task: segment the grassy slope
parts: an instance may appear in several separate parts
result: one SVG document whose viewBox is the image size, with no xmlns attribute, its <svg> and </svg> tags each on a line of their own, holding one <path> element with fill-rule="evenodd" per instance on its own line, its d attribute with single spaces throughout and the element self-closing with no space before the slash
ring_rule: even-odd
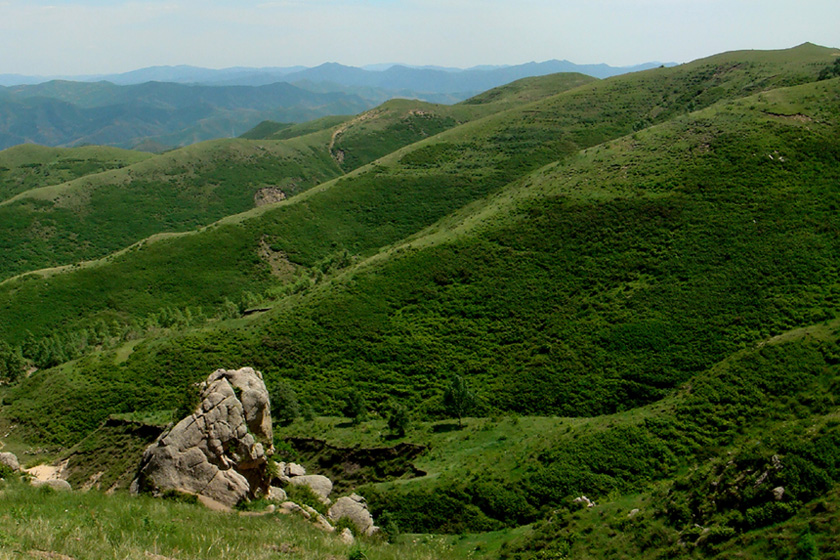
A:
<svg viewBox="0 0 840 560">
<path fill-rule="evenodd" d="M 390 438 L 384 420 L 371 420 L 351 429 L 340 419 L 320 418 L 281 430 L 280 436 L 318 437 L 341 447 L 393 445 L 402 441 L 424 444 L 431 450 L 413 463 L 427 476 L 362 487 L 377 514 L 388 510 L 402 528 L 460 533 L 466 530 L 495 529 L 543 518 L 528 531 L 507 531 L 504 558 L 539 558 L 542 550 L 588 558 L 656 558 L 664 556 L 744 555 L 749 558 L 782 557 L 795 551 L 804 529 L 810 525 L 822 553 L 840 553 L 832 536 L 838 528 L 835 512 L 840 505 L 840 460 L 835 447 L 840 436 L 835 395 L 840 378 L 840 323 L 835 321 L 792 331 L 739 351 L 694 377 L 690 383 L 658 403 L 630 411 L 589 418 L 539 417 L 469 418 L 463 431 L 448 423 L 414 422 L 404 438 Z M 571 499 L 584 494 L 599 504 L 591 510 L 575 508 Z M 775 503 L 771 489 L 782 485 L 787 489 L 783 502 Z M 496 533 L 471 541 L 479 546 L 500 537 Z M 630 520 L 627 513 L 639 507 L 640 515 Z M 317 471 L 318 465 L 295 456 Z M 773 469 L 774 455 L 783 467 Z"/>
<path fill-rule="evenodd" d="M 217 365 L 257 364 L 271 380 L 282 373 L 325 407 L 333 406 L 347 382 L 366 388 L 383 408 L 387 397 L 418 405 L 421 414 L 434 414 L 443 374 L 455 371 L 469 376 L 490 406 L 591 414 L 646 400 L 695 372 L 685 390 L 652 406 L 601 418 L 561 421 L 525 418 L 499 434 L 472 431 L 439 438 L 442 449 L 423 463 L 443 486 L 443 472 L 450 467 L 450 482 L 483 489 L 454 501 L 449 529 L 495 527 L 534 516 L 533 510 L 560 507 L 555 516 L 504 550 L 510 558 L 536 558 L 541 551 L 597 557 L 724 554 L 794 552 L 808 523 L 822 552 L 837 554 L 829 535 L 836 533 L 837 424 L 834 412 L 838 373 L 836 323 L 785 334 L 786 329 L 832 318 L 837 304 L 836 192 L 838 152 L 838 79 L 731 101 L 600 146 L 545 169 L 446 220 L 350 274 L 291 300 L 252 327 L 143 343 L 117 368 L 114 354 L 39 375 L 6 398 L 28 424 L 68 429 L 59 440 L 88 425 L 78 406 L 96 394 L 102 408 L 159 406 L 174 385 L 187 386 L 186 370 L 200 377 Z M 420 493 L 400 505 L 399 492 L 376 496 L 378 506 L 400 510 L 406 524 L 422 526 Z M 386 159 L 373 173 L 427 164 L 413 149 Z M 504 457 L 485 479 L 447 462 L 446 440 L 466 465 L 493 466 L 493 457 Z M 568 499 L 582 492 L 605 504 L 591 511 L 567 511 Z M 790 467 L 756 485 L 759 475 L 773 465 L 773 454 Z M 27 409 L 47 410 L 64 405 L 62 416 L 26 418 Z M 775 506 L 768 490 L 775 484 L 785 485 L 789 498 Z M 327 187 L 299 199 L 309 205 L 333 189 Z M 315 243 L 295 256 L 313 259 L 322 251 Z M 503 485 L 509 504 L 487 502 Z M 139 395 L 137 384 L 146 374 L 156 380 Z M 61 394 L 61 402 L 29 401 L 47 394 Z M 644 514 L 628 522 L 627 510 L 641 506 Z M 519 385 L 494 381 L 497 374 L 510 375 Z M 713 481 L 726 482 L 720 494 L 707 490 Z M 69 389 L 84 379 L 90 395 Z M 712 529 L 706 535 L 692 532 L 695 522 Z M 476 443 L 475 459 L 468 459 L 466 441 Z M 522 462 L 519 471 L 505 467 L 512 457 Z M 769 345 L 755 342 L 784 332 Z"/>
<path fill-rule="evenodd" d="M 407 177 L 401 189 L 383 188 L 386 177 L 381 177 L 374 166 L 365 175 L 347 178 L 347 183 L 326 184 L 276 207 L 264 207 L 239 220 L 227 220 L 199 235 L 142 244 L 128 254 L 113 258 L 114 263 L 82 270 L 70 275 L 53 276 L 44 282 L 27 280 L 5 284 L 6 294 L 16 294 L 5 301 L 11 306 L 14 300 L 27 307 L 42 297 L 29 290 L 55 290 L 54 306 L 40 328 L 28 320 L 26 328 L 38 335 L 48 324 L 53 326 L 70 307 L 76 315 L 82 300 L 91 299 L 84 305 L 92 315 L 107 310 L 141 317 L 164 306 L 218 306 L 225 296 L 238 298 L 244 290 L 263 291 L 273 282 L 265 262 L 257 256 L 257 249 L 264 243 L 277 259 L 288 257 L 294 266 L 311 267 L 346 249 L 354 253 L 369 251 L 413 233 L 499 184 L 502 180 L 473 185 L 469 190 L 456 189 L 458 178 L 450 178 L 437 187 L 451 191 L 423 202 L 426 210 L 418 212 L 414 201 L 430 182 L 424 177 Z M 373 126 L 380 121 L 391 122 L 391 115 L 375 113 L 360 119 L 369 135 L 381 135 Z M 351 153 L 354 145 L 367 146 L 364 134 L 356 134 L 352 126 L 345 131 L 345 153 Z M 25 335 L 24 324 L 11 319 L 4 325 L 6 334 L 19 337 Z M 108 302 L 96 295 L 115 289 Z M 392 139 L 390 146 L 400 146 L 400 139 Z M 574 76 L 567 84 L 575 85 L 580 79 Z M 23 313 L 31 318 L 37 314 L 33 310 Z M 403 111 L 411 111 L 409 104 L 402 104 Z M 184 155 L 185 166 L 194 160 Z M 301 142 L 311 136 L 284 142 Z M 330 130 L 319 134 L 331 135 Z M 246 149 L 254 144 L 244 143 Z"/>
<path fill-rule="evenodd" d="M 293 140 L 286 142 L 226 141 L 209 142 L 155 157 L 125 168 L 88 176 L 63 184 L 30 190 L 0 204 L 3 244 L 1 269 L 5 278 L 27 271 L 101 257 L 157 232 L 189 230 L 254 206 L 254 195 L 259 188 L 273 186 L 292 194 L 340 174 L 336 165 L 316 143 Z"/>
<path fill-rule="evenodd" d="M 151 158 L 151 154 L 98 146 L 92 146 L 80 148 L 51 148 L 29 144 L 25 144 L 0 152 L 0 202 L 30 189 L 58 184 L 84 176 L 112 169 L 121 168 Z"/>
<path fill-rule="evenodd" d="M 76 558 L 80 560 L 102 560 L 116 557 L 132 560 L 175 558 L 182 560 L 200 560 L 231 557 L 259 560 L 282 558 L 318 559 L 331 558 L 346 558 L 353 552 L 371 560 L 414 559 L 422 560 L 456 558 L 450 547 L 438 543 L 427 545 L 395 545 L 365 540 L 353 545 L 343 545 L 336 536 L 323 533 L 298 517 L 275 514 L 262 517 L 245 517 L 234 514 L 211 512 L 204 507 L 141 496 L 137 497 L 121 494 L 110 496 L 97 492 L 59 493 L 35 489 L 19 483 L 9 483 L 0 491 L 6 511 L 0 520 L 0 559 Z"/>
<path fill-rule="evenodd" d="M 453 373 L 470 377 L 485 394 L 490 407 L 527 413 L 599 414 L 651 400 L 744 344 L 811 321 L 832 317 L 839 301 L 834 271 L 840 255 L 834 239 L 837 169 L 837 82 L 824 82 L 716 107 L 583 153 L 575 161 L 543 170 L 520 185 L 517 193 L 491 201 L 475 234 L 468 231 L 476 216 L 469 214 L 465 235 L 435 232 L 429 242 L 420 237 L 393 251 L 391 257 L 314 296 L 292 313 L 278 313 L 260 331 L 260 345 L 287 349 L 286 353 L 251 353 L 264 369 L 295 380 L 309 392 L 320 386 L 319 397 L 324 404 L 338 400 L 346 385 L 363 386 L 370 394 L 387 395 L 433 411 L 441 384 Z"/>
<path fill-rule="evenodd" d="M 390 102 L 344 123 L 347 118 L 330 118 L 285 129 L 267 141 L 213 141 L 155 157 L 142 165 L 46 188 L 30 190 L 0 204 L 4 256 L 0 264 L 0 279 L 29 271 L 101 257 L 158 232 L 186 231 L 254 206 L 254 193 L 261 187 L 276 187 L 291 195 L 364 164 L 401 147 L 466 121 L 503 109 L 510 104 L 502 94 L 498 102 L 453 108 L 406 100 Z M 560 91 L 593 79 L 572 75 L 551 79 L 541 94 Z M 17 159 L 31 153 L 32 149 L 14 151 Z"/>
<path fill-rule="evenodd" d="M 495 408 L 533 413 L 595 414 L 648 402 L 743 343 L 829 314 L 834 298 L 830 277 L 817 273 L 837 260 L 830 229 L 815 229 L 800 215 L 831 223 L 834 107 L 825 104 L 837 82 L 824 82 L 714 108 L 587 152 L 569 162 L 543 172 L 487 204 L 485 221 L 512 215 L 480 235 L 455 236 L 437 232 L 430 247 L 418 241 L 340 284 L 291 298 L 252 335 L 241 331 L 191 335 L 170 343 L 139 345 L 123 367 L 126 375 L 154 379 L 155 391 L 114 390 L 101 409 L 141 407 L 159 397 L 169 401 L 182 371 L 198 377 L 221 364 L 256 363 L 271 379 L 279 374 L 295 380 L 323 411 L 333 409 L 348 384 L 401 400 L 429 414 L 438 413 L 440 385 L 454 372 L 473 378 Z M 41 282 L 7 283 L 15 292 L 16 310 L 31 304 L 33 313 L 9 313 L 9 323 L 26 316 L 28 328 L 38 328 L 33 317 L 58 325 L 74 301 L 89 300 L 90 311 L 106 318 L 153 312 L 162 305 L 207 305 L 238 287 L 269 287 L 266 268 L 250 248 L 261 238 L 298 265 L 327 270 L 348 265 L 339 256 L 325 264 L 318 259 L 344 249 L 359 253 L 400 238 L 425 225 L 415 203 L 356 188 L 397 181 L 380 167 L 308 193 L 250 220 L 217 227 L 203 234 L 149 244 L 104 266 L 46 279 L 52 290 L 50 310 L 36 308 Z M 114 383 L 108 358 L 80 365 L 91 391 Z M 43 383 L 64 383 L 60 378 L 37 376 L 21 392 L 24 396 Z M 180 268 L 157 292 L 157 269 L 176 270 Z M 382 213 L 403 209 L 398 221 L 383 225 Z M 54 427 L 45 432 L 60 440 L 74 430 Z M 807 112 L 796 118 L 772 116 L 795 109 Z M 361 204 L 360 196 L 378 195 L 378 203 Z M 394 167 L 421 148 L 399 155 Z M 29 406 L 22 403 L 13 408 L 21 416 Z M 329 231 L 310 217 L 326 218 Z M 445 213 L 440 202 L 429 218 Z M 85 423 L 95 425 L 101 416 L 90 415 Z M 786 163 L 766 156 L 785 153 Z M 744 228 L 756 218 L 763 227 Z M 220 266 L 200 268 L 212 258 Z M 55 418 L 36 419 L 48 426 Z M 782 246 L 786 257 L 775 258 Z"/>
</svg>

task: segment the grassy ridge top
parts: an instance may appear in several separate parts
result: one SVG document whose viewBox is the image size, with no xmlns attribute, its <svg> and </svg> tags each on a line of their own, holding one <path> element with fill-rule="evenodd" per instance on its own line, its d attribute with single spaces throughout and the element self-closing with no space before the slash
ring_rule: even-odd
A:
<svg viewBox="0 0 840 560">
<path fill-rule="evenodd" d="M 121 168 L 151 158 L 151 154 L 100 146 L 93 146 L 77 148 L 51 148 L 30 144 L 26 144 L 0 151 L 0 202 L 26 191 L 40 187 L 58 184 L 84 176 L 112 169 Z"/>
</svg>

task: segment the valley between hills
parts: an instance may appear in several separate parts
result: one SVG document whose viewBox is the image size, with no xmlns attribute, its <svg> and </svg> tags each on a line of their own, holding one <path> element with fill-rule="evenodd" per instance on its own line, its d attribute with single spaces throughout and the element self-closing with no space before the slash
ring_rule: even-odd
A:
<svg viewBox="0 0 840 560">
<path fill-rule="evenodd" d="M 52 464 L 75 490 L 63 492 L 25 485 L 26 476 L 1 466 L 0 558 L 462 558 L 520 560 L 559 558 L 840 558 L 840 218 L 840 50 L 807 44 L 781 51 L 732 51 L 696 61 L 600 79 L 573 72 L 521 79 L 450 105 L 398 98 L 351 116 L 323 116 L 298 124 L 265 121 L 238 138 L 210 140 L 158 154 L 101 146 L 54 148 L 26 144 L 0 151 L 0 443 L 26 467 Z M 202 406 L 198 386 L 216 370 L 258 369 L 272 403 L 273 435 L 266 436 L 267 470 L 293 463 L 332 480 L 336 495 L 361 494 L 381 531 L 348 544 L 299 515 L 283 515 L 259 492 L 227 512 L 209 511 L 183 491 L 156 497 L 129 493 L 147 445 Z M 318 511 L 324 504 L 287 486 L 290 500 Z"/>
</svg>

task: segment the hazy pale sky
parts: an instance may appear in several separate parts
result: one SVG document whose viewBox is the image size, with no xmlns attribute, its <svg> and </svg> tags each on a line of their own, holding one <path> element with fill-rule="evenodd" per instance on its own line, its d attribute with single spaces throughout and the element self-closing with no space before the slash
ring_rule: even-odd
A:
<svg viewBox="0 0 840 560">
<path fill-rule="evenodd" d="M 162 0 L 140 1 L 108 0 L 0 0 L 0 73 L 52 75 L 93 74 L 123 72 L 148 66 L 185 64 L 212 68 L 317 65 L 328 61 L 357 66 L 383 62 L 466 67 L 481 64 L 513 64 L 564 58 L 579 64 L 603 62 L 617 67 L 650 61 L 683 62 L 729 50 L 788 48 L 808 41 L 826 46 L 840 47 L 840 0 L 365 0 Z"/>
</svg>

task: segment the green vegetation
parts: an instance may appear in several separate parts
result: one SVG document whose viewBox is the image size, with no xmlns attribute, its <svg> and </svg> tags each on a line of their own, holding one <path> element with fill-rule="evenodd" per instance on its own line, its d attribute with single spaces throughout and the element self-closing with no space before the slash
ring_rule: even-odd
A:
<svg viewBox="0 0 840 560">
<path fill-rule="evenodd" d="M 122 168 L 153 157 L 149 154 L 98 146 L 93 146 L 78 148 L 50 148 L 29 144 L 23 144 L 0 152 L 0 202 L 26 191 L 41 187 L 60 184 L 81 177 L 105 171 Z"/>
<path fill-rule="evenodd" d="M 443 405 L 446 413 L 450 416 L 458 419 L 459 428 L 462 428 L 462 418 L 470 414 L 476 406 L 476 399 L 475 395 L 468 387 L 465 380 L 460 376 L 456 375 L 450 384 L 443 393 Z"/>
<path fill-rule="evenodd" d="M 113 414 L 140 415 L 190 408 L 196 383 L 218 367 L 250 365 L 262 371 L 276 401 L 278 451 L 317 470 L 328 451 L 294 447 L 294 437 L 324 439 L 336 457 L 352 448 L 393 446 L 394 459 L 351 480 L 403 543 L 414 533 L 438 533 L 454 554 L 519 559 L 582 556 L 628 558 L 835 555 L 840 471 L 837 395 L 840 387 L 837 185 L 840 180 L 840 78 L 819 79 L 836 52 L 807 44 L 789 51 L 728 53 L 686 65 L 596 81 L 569 76 L 521 82 L 449 108 L 401 100 L 308 135 L 221 143 L 252 155 L 259 145 L 298 163 L 318 161 L 336 177 L 278 203 L 231 216 L 193 233 L 149 239 L 97 262 L 62 272 L 30 274 L 0 283 L 0 351 L 43 368 L 0 389 L 0 420 L 17 439 L 54 445 L 99 447 L 82 441 Z M 128 167 L 170 169 L 157 158 Z M 295 394 L 322 417 L 301 413 Z M 187 151 L 170 155 L 187 167 Z M 265 125 L 263 134 L 293 131 Z M 31 191 L 19 199 L 44 204 Z M 585 494 L 594 507 L 572 502 Z M 315 159 L 296 159 L 311 148 Z"/>
<path fill-rule="evenodd" d="M 187 560 L 234 557 L 262 560 L 290 557 L 305 559 L 345 558 L 361 547 L 369 560 L 456 558 L 449 547 L 441 543 L 423 545 L 411 544 L 390 544 L 373 541 L 352 546 L 344 545 L 336 537 L 321 532 L 303 520 L 276 514 L 258 517 L 212 512 L 200 506 L 175 501 L 117 494 L 110 496 L 98 492 L 78 493 L 61 493 L 8 482 L 2 489 L 5 514 L 0 519 L 0 558 L 75 558 L 89 560 L 112 559 L 115 555 L 130 560 L 147 560 L 151 558 L 176 558 Z"/>
</svg>

